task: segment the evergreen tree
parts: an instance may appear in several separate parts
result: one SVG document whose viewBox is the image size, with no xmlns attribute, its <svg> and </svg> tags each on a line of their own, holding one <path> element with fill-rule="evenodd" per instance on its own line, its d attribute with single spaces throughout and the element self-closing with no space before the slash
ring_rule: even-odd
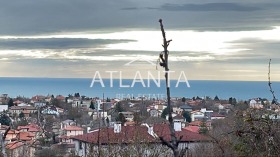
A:
<svg viewBox="0 0 280 157">
<path fill-rule="evenodd" d="M 116 116 L 116 121 L 120 121 L 122 124 L 123 126 L 126 121 L 125 116 L 121 113 L 120 112 L 117 118 Z"/>
<path fill-rule="evenodd" d="M 199 127 L 201 127 L 199 129 L 199 133 L 202 134 L 207 134 L 208 133 L 208 129 L 206 124 L 206 120 L 204 119 L 203 118 L 202 122 Z"/>
<path fill-rule="evenodd" d="M 219 99 L 217 95 L 216 95 L 214 99 L 214 101 L 219 101 Z"/>
<path fill-rule="evenodd" d="M 13 99 L 11 97 L 8 102 L 8 107 L 14 106 Z"/>
<path fill-rule="evenodd" d="M 234 98 L 230 97 L 229 100 L 229 104 L 233 105 L 232 104 L 232 99 Z"/>
<path fill-rule="evenodd" d="M 109 126 L 109 121 L 110 123 L 108 116 L 106 119 L 107 126 Z"/>
<path fill-rule="evenodd" d="M 0 123 L 3 125 L 7 125 L 8 127 L 11 123 L 11 118 L 10 120 L 9 116 L 6 116 L 8 115 L 4 112 L 1 112 L 0 115 Z"/>
<path fill-rule="evenodd" d="M 183 115 L 183 116 L 187 122 L 191 122 L 191 118 L 189 112 L 185 111 L 184 111 L 182 115 Z"/>
<path fill-rule="evenodd" d="M 90 108 L 94 110 L 95 109 L 95 105 L 94 105 L 93 101 L 91 101 L 90 106 Z"/>
<path fill-rule="evenodd" d="M 165 119 L 166 119 L 166 117 L 168 114 L 169 108 L 168 107 L 166 108 L 162 111 L 161 117 Z M 172 112 L 173 112 L 172 108 L 171 111 Z"/>
<path fill-rule="evenodd" d="M 186 102 L 186 98 L 184 96 L 182 99 L 182 102 L 186 103 L 184 102 Z"/>
<path fill-rule="evenodd" d="M 25 117 L 24 113 L 22 111 L 19 115 L 19 119 L 20 117 L 21 119 Z"/>
<path fill-rule="evenodd" d="M 106 102 L 111 102 L 110 98 L 107 97 Z"/>
<path fill-rule="evenodd" d="M 119 101 L 116 105 L 115 110 L 118 112 L 123 112 L 124 110 L 122 107 L 121 103 Z"/>
</svg>

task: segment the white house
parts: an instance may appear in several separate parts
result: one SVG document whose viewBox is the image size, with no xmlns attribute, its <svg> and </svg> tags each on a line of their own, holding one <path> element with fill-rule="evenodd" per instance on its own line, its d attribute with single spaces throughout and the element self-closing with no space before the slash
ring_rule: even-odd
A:
<svg viewBox="0 0 280 157">
<path fill-rule="evenodd" d="M 84 129 L 80 127 L 76 126 L 73 126 L 69 125 L 62 129 L 63 130 L 63 134 L 60 136 L 59 137 L 61 143 L 67 143 L 71 144 L 72 142 L 72 141 L 71 137 L 79 135 L 83 135 L 83 131 Z"/>
<path fill-rule="evenodd" d="M 191 120 L 193 121 L 197 120 L 202 119 L 205 117 L 204 112 L 198 111 L 199 110 L 195 111 L 192 111 L 191 114 Z"/>
</svg>

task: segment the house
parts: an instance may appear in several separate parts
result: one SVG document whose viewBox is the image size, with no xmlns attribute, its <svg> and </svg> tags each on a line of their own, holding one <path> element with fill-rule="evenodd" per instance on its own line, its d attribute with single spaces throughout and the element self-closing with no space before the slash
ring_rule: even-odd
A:
<svg viewBox="0 0 280 157">
<path fill-rule="evenodd" d="M 61 127 L 59 128 L 63 129 L 67 127 L 67 126 L 76 125 L 76 124 L 77 123 L 72 120 L 68 119 L 61 122 Z"/>
<path fill-rule="evenodd" d="M 46 102 L 34 102 L 34 107 L 36 107 L 37 108 L 46 106 Z"/>
<path fill-rule="evenodd" d="M 200 126 L 190 126 L 192 125 L 188 126 L 181 129 L 186 130 L 193 132 L 198 133 L 199 133 L 200 128 L 198 127 Z"/>
<path fill-rule="evenodd" d="M 181 115 L 175 115 L 177 116 L 173 117 L 173 120 L 176 121 L 185 122 L 185 118 Z"/>
<path fill-rule="evenodd" d="M 260 100 L 258 99 L 254 99 L 250 100 L 249 104 L 250 108 L 260 109 L 263 108 L 263 105 L 262 105 Z"/>
<path fill-rule="evenodd" d="M 32 123 L 30 124 L 29 124 L 25 126 L 18 126 L 17 129 L 18 131 L 23 132 L 29 132 L 35 134 L 35 138 L 36 136 L 37 138 L 42 131 L 41 127 L 36 124 Z"/>
<path fill-rule="evenodd" d="M 82 101 L 79 99 L 75 98 L 74 100 L 73 98 L 72 107 L 81 107 L 82 105 Z"/>
<path fill-rule="evenodd" d="M 14 141 L 14 142 L 9 143 L 5 146 L 7 153 L 8 156 L 15 157 L 20 157 L 24 156 L 25 153 L 26 155 L 26 151 L 24 149 L 24 145 L 26 145 L 22 142 L 18 141 Z"/>
<path fill-rule="evenodd" d="M 167 106 L 163 104 L 155 104 L 154 108 L 160 111 L 163 111 L 166 107 L 167 109 Z"/>
<path fill-rule="evenodd" d="M 16 137 L 17 140 L 20 141 L 26 141 L 24 142 L 29 141 L 30 141 L 34 140 L 36 135 L 34 133 L 28 132 L 19 132 Z"/>
<path fill-rule="evenodd" d="M 190 111 L 192 111 L 192 107 L 189 105 L 185 104 L 179 107 L 179 108 L 183 110 L 184 111 L 192 112 Z"/>
<path fill-rule="evenodd" d="M 84 129 L 80 127 L 76 126 L 73 126 L 69 125 L 62 129 L 63 131 L 63 133 L 60 137 L 59 135 L 60 143 L 67 143 L 72 144 L 72 140 L 71 137 L 79 135 L 83 135 L 83 133 Z"/>
<path fill-rule="evenodd" d="M 40 102 L 44 102 L 46 98 L 45 96 L 41 95 L 35 95 L 37 96 L 33 96 L 31 99 L 31 103 Z"/>
<path fill-rule="evenodd" d="M 13 140 L 14 138 L 15 140 L 19 132 L 20 131 L 15 130 L 9 130 L 6 136 L 6 137 L 5 141 L 9 141 L 9 142 Z"/>
<path fill-rule="evenodd" d="M 211 120 L 218 119 L 224 119 L 225 117 L 226 116 L 216 113 L 212 113 L 211 116 Z"/>
<path fill-rule="evenodd" d="M 89 154 L 93 155 L 99 151 L 102 151 L 103 155 L 108 156 L 111 151 L 115 153 L 124 150 L 124 153 L 134 154 L 136 156 L 149 156 L 153 151 L 162 152 L 168 156 L 172 154 L 171 150 L 164 146 L 159 138 L 161 138 L 167 141 L 171 141 L 169 126 L 168 124 L 157 124 L 153 125 L 143 124 L 139 126 L 123 126 L 119 123 L 115 123 L 113 128 L 102 128 L 86 134 L 72 137 L 73 141 L 75 145 L 75 149 L 76 155 L 84 157 Z M 196 145 L 210 140 L 207 137 L 191 131 L 181 129 L 181 122 L 174 121 L 174 125 L 175 133 L 176 137 L 181 139 L 179 143 L 179 148 L 183 149 L 187 147 L 189 152 L 190 151 L 195 148 Z M 118 156 L 123 156 L 120 152 Z M 158 154 L 159 157 L 164 154 Z M 140 152 L 140 154 L 136 154 Z"/>
<path fill-rule="evenodd" d="M 193 121 L 200 120 L 205 118 L 204 115 L 204 113 L 198 110 L 194 111 L 192 111 L 191 114 L 191 120 Z"/>
<path fill-rule="evenodd" d="M 134 112 L 119 112 L 119 114 L 122 113 L 127 121 L 133 121 L 134 116 L 133 113 Z"/>
<path fill-rule="evenodd" d="M 85 157 L 86 156 L 90 153 L 94 156 L 93 152 L 97 152 L 94 150 L 98 150 L 98 145 L 101 144 L 105 149 L 109 146 L 112 151 L 120 149 L 126 145 L 124 144 L 131 144 L 135 142 L 135 141 L 144 142 L 148 141 L 153 142 L 155 141 L 153 137 L 153 136 L 148 133 L 148 128 L 145 126 L 123 126 L 122 127 L 120 123 L 115 123 L 113 128 L 102 128 L 86 134 L 73 137 L 72 138 L 75 145 L 75 149 L 76 155 Z M 106 156 L 106 154 L 103 155 Z M 107 154 L 108 156 L 108 151 Z"/>
<path fill-rule="evenodd" d="M 5 125 L 1 125 L 1 122 L 0 124 L 0 133 L 4 134 L 9 127 L 10 126 Z"/>
<path fill-rule="evenodd" d="M 65 102 L 65 97 L 61 95 L 57 95 L 56 98 L 56 99 L 60 101 Z"/>
<path fill-rule="evenodd" d="M 25 111 L 26 114 L 29 113 L 27 114 L 34 113 L 38 110 L 34 107 L 32 106 L 11 106 L 9 110 L 12 114 L 15 113 L 19 115 L 21 112 Z"/>
<path fill-rule="evenodd" d="M 160 117 L 160 112 L 158 110 L 154 109 L 150 109 L 149 112 L 151 117 Z"/>
</svg>

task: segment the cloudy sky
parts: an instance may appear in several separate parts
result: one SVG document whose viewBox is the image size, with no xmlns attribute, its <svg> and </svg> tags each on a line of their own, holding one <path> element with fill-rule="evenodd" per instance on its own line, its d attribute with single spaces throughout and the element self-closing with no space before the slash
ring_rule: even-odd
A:
<svg viewBox="0 0 280 157">
<path fill-rule="evenodd" d="M 183 70 L 189 80 L 267 80 L 268 64 L 269 59 L 272 58 L 271 76 L 273 81 L 280 81 L 280 1 L 270 0 L 176 0 L 171 1 L 163 0 L 104 0 L 18 0 L 8 1 L 0 0 L 0 77 L 51 77 L 92 78 L 98 70 L 103 77 L 109 77 L 108 71 L 115 71 L 113 77 L 134 78 L 136 71 L 141 71 L 142 78 L 146 78 L 148 71 L 155 74 L 163 70 L 157 64 L 158 54 L 162 51 L 162 39 L 158 20 L 162 17 L 168 39 L 172 39 L 169 49 L 170 53 L 170 70 L 174 71 L 172 78 L 176 79 L 178 74 Z"/>
</svg>

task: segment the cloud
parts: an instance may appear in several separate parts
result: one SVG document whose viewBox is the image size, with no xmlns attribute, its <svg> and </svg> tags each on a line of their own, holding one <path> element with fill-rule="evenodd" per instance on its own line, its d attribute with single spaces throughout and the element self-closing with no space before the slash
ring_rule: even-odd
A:
<svg viewBox="0 0 280 157">
<path fill-rule="evenodd" d="M 140 8 L 134 7 L 129 7 L 125 8 L 121 8 L 121 10 L 138 10 Z"/>
<path fill-rule="evenodd" d="M 232 3 L 214 3 L 196 4 L 175 4 L 170 4 L 169 3 L 162 5 L 160 8 L 160 10 L 177 11 L 252 11 L 261 10 L 261 8 L 249 6 L 244 5 L 240 4 Z"/>
<path fill-rule="evenodd" d="M 34 38 L 35 39 L 25 38 L 16 38 L 12 39 L 0 39 L 0 49 L 4 50 L 7 49 L 58 49 L 85 48 L 101 48 L 108 44 L 113 44 L 127 42 L 133 42 L 133 40 L 128 40 L 108 39 L 95 39 L 75 38 L 42 38 L 38 39 Z"/>
</svg>

